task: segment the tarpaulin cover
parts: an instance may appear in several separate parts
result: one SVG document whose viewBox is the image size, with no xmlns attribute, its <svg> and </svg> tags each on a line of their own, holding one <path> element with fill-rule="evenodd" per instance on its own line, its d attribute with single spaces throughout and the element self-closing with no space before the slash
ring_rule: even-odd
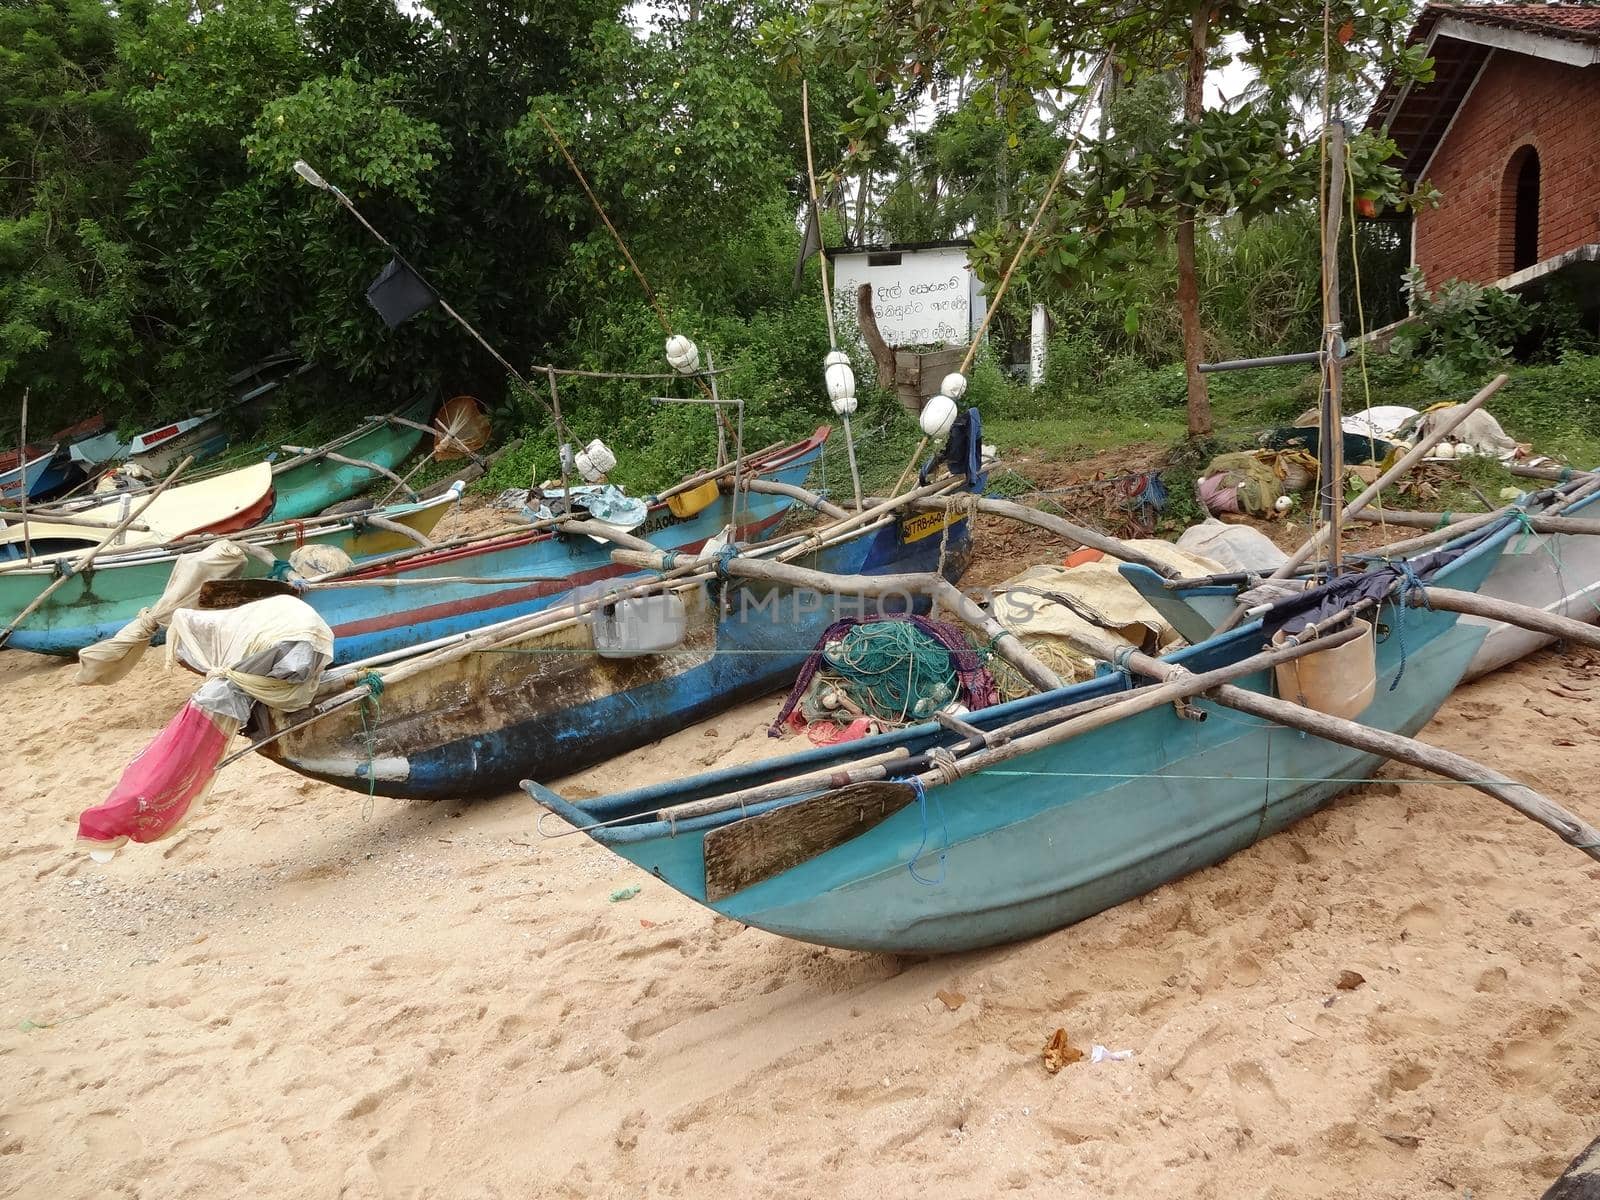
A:
<svg viewBox="0 0 1600 1200">
<path fill-rule="evenodd" d="M 173 615 L 167 643 L 169 665 L 179 659 L 213 679 L 224 679 L 252 698 L 277 709 L 288 711 L 304 707 L 315 695 L 321 671 L 312 671 L 303 678 L 284 678 L 262 672 L 254 660 L 264 652 L 303 642 L 324 662 L 332 659 L 334 634 L 312 607 L 295 597 L 279 595 L 227 610 L 182 609 Z"/>
<path fill-rule="evenodd" d="M 130 762 L 105 802 L 79 814 L 78 841 L 94 850 L 113 850 L 129 841 L 144 844 L 158 841 L 175 833 L 216 780 L 216 768 L 231 737 L 238 731 L 239 721 L 207 713 L 192 701 L 186 703 L 155 739 Z"/>
<path fill-rule="evenodd" d="M 1358 573 L 1343 575 L 1322 585 L 1277 602 L 1262 618 L 1264 635 L 1269 640 L 1281 630 L 1290 634 L 1299 633 L 1306 625 L 1320 622 L 1362 600 L 1381 600 L 1406 580 L 1406 568 L 1385 563 Z M 1406 560 L 1406 566 L 1418 582 L 1426 583 L 1443 568 L 1487 539 L 1497 536 L 1503 524 L 1497 523 L 1467 535 L 1434 552 Z"/>
<path fill-rule="evenodd" d="M 178 609 L 194 605 L 204 582 L 238 577 L 247 563 L 247 553 L 235 543 L 223 539 L 197 552 L 176 556 L 166 588 L 156 603 L 140 610 L 136 617 L 111 637 L 81 649 L 78 655 L 80 667 L 76 680 L 80 684 L 109 684 L 123 678 L 140 660 L 151 639 Z"/>
</svg>

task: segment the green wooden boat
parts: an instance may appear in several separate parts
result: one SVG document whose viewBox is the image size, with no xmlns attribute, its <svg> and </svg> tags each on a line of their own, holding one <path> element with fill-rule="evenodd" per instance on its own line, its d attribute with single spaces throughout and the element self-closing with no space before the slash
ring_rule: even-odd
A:
<svg viewBox="0 0 1600 1200">
<path fill-rule="evenodd" d="M 325 455 L 332 450 L 347 458 L 373 463 L 393 471 L 412 454 L 424 436 L 421 431 L 398 422 L 371 421 L 308 454 L 298 455 L 274 466 L 275 504 L 267 518 L 268 522 L 299 519 L 318 514 L 330 506 L 358 496 L 376 484 L 392 486 L 392 482 L 378 471 L 329 460 Z M 432 402 L 423 399 L 397 414 L 412 421 L 425 424 L 431 414 Z"/>
</svg>

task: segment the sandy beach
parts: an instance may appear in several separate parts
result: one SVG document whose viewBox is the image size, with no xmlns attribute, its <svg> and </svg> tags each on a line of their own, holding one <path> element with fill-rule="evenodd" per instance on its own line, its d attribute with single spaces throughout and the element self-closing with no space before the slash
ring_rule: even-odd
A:
<svg viewBox="0 0 1600 1200">
<path fill-rule="evenodd" d="M 1600 867 L 1485 797 L 1392 768 L 1284 835 L 1123 907 L 1035 941 L 933 961 L 833 951 L 786 941 L 710 915 L 581 837 L 541 837 L 535 809 L 521 796 L 470 804 L 367 801 L 249 758 L 233 766 L 178 838 L 96 866 L 72 844 L 77 811 L 102 800 L 121 770 L 195 686 L 152 653 L 118 689 L 75 688 L 72 665 L 16 652 L 0 655 L 3 965 L 0 975 L 0 1194 L 23 1197 L 283 1197 L 780 1196 L 821 1190 L 833 1196 L 1536 1197 L 1600 1128 L 1600 943 L 1591 914 Z M 1487 761 L 1596 819 L 1600 809 L 1583 781 L 1600 776 L 1594 655 L 1556 648 L 1458 693 L 1423 736 Z M 776 701 L 750 705 L 560 784 L 580 797 L 785 750 L 764 732 Z M 1043 1069 L 1040 1050 L 1059 1027 L 1077 1049 L 1132 1050 L 1132 1059 Z"/>
</svg>

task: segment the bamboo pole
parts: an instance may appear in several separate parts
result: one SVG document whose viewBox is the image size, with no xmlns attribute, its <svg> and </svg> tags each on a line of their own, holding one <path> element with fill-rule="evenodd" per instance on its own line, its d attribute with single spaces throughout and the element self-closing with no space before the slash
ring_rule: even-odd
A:
<svg viewBox="0 0 1600 1200">
<path fill-rule="evenodd" d="M 1508 375 L 1500 374 L 1470 399 L 1458 407 L 1427 436 L 1421 439 L 1395 464 L 1342 509 L 1340 519 L 1347 522 L 1365 508 L 1390 484 L 1404 475 L 1471 413 L 1476 411 L 1508 381 Z M 1295 573 L 1305 562 L 1318 553 L 1332 526 L 1324 525 L 1268 577 L 1267 581 L 1283 579 Z M 1236 606 L 1233 612 L 1218 628 L 1218 633 L 1232 628 L 1245 616 L 1246 608 L 1242 604 Z M 1323 429 L 1322 438 L 1342 437 L 1342 430 Z"/>
<path fill-rule="evenodd" d="M 1600 630 L 1590 624 L 1540 609 L 1454 589 L 1427 587 L 1420 594 L 1413 590 L 1407 602 L 1413 607 L 1427 607 L 1486 618 L 1600 649 Z"/>
<path fill-rule="evenodd" d="M 123 521 L 109 532 L 101 542 L 74 561 L 68 571 L 60 575 L 41 591 L 39 595 L 0 632 L 0 647 L 4 646 L 13 632 L 71 578 L 79 574 L 94 562 L 102 550 L 123 533 L 128 526 L 193 462 L 193 455 L 189 455 L 136 507 L 132 507 Z"/>
<path fill-rule="evenodd" d="M 375 462 L 350 457 L 328 450 L 319 451 L 302 447 L 287 445 L 283 448 L 293 453 L 311 455 L 313 454 L 337 463 L 375 472 L 389 479 L 405 492 L 411 500 L 415 500 L 416 494 L 396 472 Z"/>
<path fill-rule="evenodd" d="M 815 541 L 819 547 L 824 534 L 831 538 L 848 531 L 893 511 L 909 506 L 918 500 L 942 490 L 959 484 L 960 480 L 952 479 L 929 484 L 897 496 L 877 506 L 865 509 L 835 524 L 815 531 L 799 546 L 785 552 L 780 560 L 788 561 L 815 548 L 808 543 Z"/>
<path fill-rule="evenodd" d="M 830 350 L 837 351 L 835 320 L 828 273 L 829 266 L 821 229 L 821 204 L 814 166 L 809 107 L 808 81 L 803 78 L 801 91 L 804 144 L 811 209 L 811 219 L 817 230 L 817 249 Z M 846 443 L 847 455 L 856 507 L 862 508 L 862 491 L 849 412 L 840 412 Z"/>
<path fill-rule="evenodd" d="M 1342 120 L 1330 121 L 1324 112 L 1329 189 L 1322 201 L 1322 233 L 1321 264 L 1323 303 L 1320 415 L 1323 434 L 1319 439 L 1320 503 L 1329 575 L 1339 572 L 1343 518 L 1344 466 L 1342 426 L 1342 363 L 1339 353 L 1343 342 L 1339 287 L 1339 234 L 1343 208 L 1343 181 L 1345 166 L 1345 132 Z"/>
<path fill-rule="evenodd" d="M 1124 561 L 1146 566 L 1165 578 L 1178 578 L 1182 574 L 1176 568 L 1118 539 L 1015 502 L 986 497 L 964 496 L 919 500 L 912 505 L 918 509 L 943 510 L 973 506 L 980 512 L 1035 526 Z"/>
</svg>

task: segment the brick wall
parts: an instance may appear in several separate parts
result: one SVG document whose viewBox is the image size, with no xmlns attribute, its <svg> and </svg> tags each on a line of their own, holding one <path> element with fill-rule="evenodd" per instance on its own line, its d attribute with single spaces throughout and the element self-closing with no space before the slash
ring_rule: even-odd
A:
<svg viewBox="0 0 1600 1200">
<path fill-rule="evenodd" d="M 1577 68 L 1498 50 L 1489 60 L 1428 169 L 1427 177 L 1443 196 L 1439 207 L 1416 214 L 1415 257 L 1433 287 L 1453 277 L 1487 284 L 1511 272 L 1516 170 L 1507 171 L 1518 148 L 1531 144 L 1539 154 L 1541 183 L 1538 260 L 1600 240 L 1600 66 Z"/>
</svg>

